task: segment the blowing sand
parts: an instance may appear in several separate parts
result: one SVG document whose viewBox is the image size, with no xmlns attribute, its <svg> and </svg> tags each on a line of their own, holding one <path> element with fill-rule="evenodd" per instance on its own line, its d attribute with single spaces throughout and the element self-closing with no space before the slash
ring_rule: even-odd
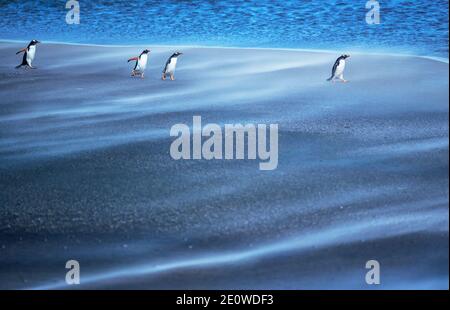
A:
<svg viewBox="0 0 450 310">
<path fill-rule="evenodd" d="M 145 79 L 130 78 L 131 66 L 125 61 L 145 47 L 107 47 L 45 44 L 39 46 L 35 63 L 37 70 L 14 70 L 20 59 L 15 53 L 21 45 L 0 42 L 0 288 L 64 288 L 65 262 L 76 258 L 82 266 L 81 288 L 276 289 L 350 288 L 371 289 L 364 282 L 366 260 L 377 259 L 382 265 L 382 285 L 376 288 L 448 289 L 448 187 L 449 64 L 424 58 L 355 54 L 349 59 L 346 74 L 347 84 L 326 82 L 337 54 L 304 51 L 204 48 L 152 48 Z M 178 123 L 191 124 L 193 115 L 200 115 L 205 123 L 279 123 L 279 165 L 275 171 L 259 171 L 257 161 L 174 161 L 169 154 L 171 126 Z M 175 82 L 159 80 L 165 62 L 174 50 L 181 50 L 185 54 L 180 58 Z"/>
</svg>

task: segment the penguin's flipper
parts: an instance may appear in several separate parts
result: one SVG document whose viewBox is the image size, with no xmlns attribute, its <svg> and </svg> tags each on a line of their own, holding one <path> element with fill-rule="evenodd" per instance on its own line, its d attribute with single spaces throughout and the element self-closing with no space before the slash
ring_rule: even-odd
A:
<svg viewBox="0 0 450 310">
<path fill-rule="evenodd" d="M 166 62 L 165 66 L 163 70 L 163 74 L 166 74 L 167 73 L 167 69 L 171 61 L 172 57 L 172 55 Z"/>
<path fill-rule="evenodd" d="M 27 48 L 24 48 L 20 50 L 15 54 L 17 55 L 23 52 L 26 52 L 27 50 Z"/>
<path fill-rule="evenodd" d="M 129 59 L 128 58 L 128 62 L 134 61 L 138 61 L 140 59 L 138 57 L 134 57 Z"/>
<path fill-rule="evenodd" d="M 18 69 L 23 66 L 29 66 L 29 65 L 26 58 L 27 54 L 25 53 L 23 56 L 22 63 L 14 68 Z"/>
<path fill-rule="evenodd" d="M 335 76 L 336 71 L 338 66 L 340 62 L 341 57 L 339 57 L 335 62 L 335 64 L 334 64 L 332 69 L 331 76 L 329 79 L 326 80 L 329 81 L 333 80 L 333 79 Z"/>
</svg>

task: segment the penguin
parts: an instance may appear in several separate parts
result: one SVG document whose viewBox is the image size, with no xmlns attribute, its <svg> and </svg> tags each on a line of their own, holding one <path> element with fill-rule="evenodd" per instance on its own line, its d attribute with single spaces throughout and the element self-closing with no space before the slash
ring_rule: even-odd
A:
<svg viewBox="0 0 450 310">
<path fill-rule="evenodd" d="M 150 52 L 149 50 L 145 49 L 138 57 L 134 57 L 129 59 L 128 62 L 135 61 L 136 61 L 134 69 L 132 71 L 131 76 L 141 75 L 141 78 L 144 78 L 144 72 L 146 68 L 148 59 L 148 55 Z"/>
<path fill-rule="evenodd" d="M 333 81 L 337 78 L 344 83 L 349 81 L 344 79 L 344 72 L 346 64 L 346 59 L 350 57 L 350 55 L 349 55 L 343 54 L 345 55 L 341 55 L 336 61 L 332 69 L 332 72 L 331 77 L 326 81 Z"/>
<path fill-rule="evenodd" d="M 37 68 L 32 66 L 32 63 L 35 57 L 36 51 L 36 45 L 42 42 L 40 42 L 36 40 L 32 40 L 26 48 L 22 49 L 15 54 L 17 55 L 23 52 L 24 52 L 23 59 L 21 64 L 15 67 L 17 69 L 23 66 L 26 68 L 36 69 Z"/>
<path fill-rule="evenodd" d="M 175 52 L 167 61 L 165 65 L 164 69 L 162 73 L 162 80 L 164 80 L 166 79 L 166 75 L 169 74 L 172 81 L 176 78 L 174 78 L 174 73 L 176 68 L 177 62 L 179 56 L 183 55 L 183 53 L 177 52 Z"/>
</svg>

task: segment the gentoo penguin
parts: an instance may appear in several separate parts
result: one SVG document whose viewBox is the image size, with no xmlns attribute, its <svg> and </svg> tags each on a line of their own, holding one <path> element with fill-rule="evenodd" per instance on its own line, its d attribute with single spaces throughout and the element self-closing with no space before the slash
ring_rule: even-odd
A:
<svg viewBox="0 0 450 310">
<path fill-rule="evenodd" d="M 16 69 L 21 68 L 19 67 L 25 66 L 25 68 L 30 68 L 34 69 L 36 68 L 32 66 L 32 63 L 35 57 L 37 44 L 41 42 L 36 40 L 32 40 L 26 48 L 22 49 L 16 53 L 16 55 L 21 53 L 24 52 L 22 63 L 20 65 L 16 66 Z"/>
<path fill-rule="evenodd" d="M 138 57 L 134 57 L 129 59 L 128 62 L 132 61 L 136 61 L 134 69 L 132 71 L 131 76 L 141 75 L 141 78 L 144 78 L 144 72 L 146 68 L 148 59 L 148 55 L 150 52 L 149 50 L 145 49 Z"/>
<path fill-rule="evenodd" d="M 344 72 L 346 64 L 346 59 L 350 57 L 350 55 L 346 55 L 344 54 L 337 59 L 332 69 L 332 72 L 331 77 L 326 81 L 334 81 L 336 78 L 345 83 L 348 81 L 344 79 Z"/>
<path fill-rule="evenodd" d="M 162 73 L 162 80 L 164 80 L 166 79 L 166 75 L 169 74 L 172 81 L 174 80 L 174 73 L 176 68 L 178 57 L 182 55 L 183 54 L 179 52 L 175 52 L 167 61 L 165 65 L 164 69 Z"/>
</svg>

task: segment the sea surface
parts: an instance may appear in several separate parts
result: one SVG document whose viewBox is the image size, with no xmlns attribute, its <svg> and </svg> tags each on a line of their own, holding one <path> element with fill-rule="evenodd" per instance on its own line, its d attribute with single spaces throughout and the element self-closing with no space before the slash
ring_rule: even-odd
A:
<svg viewBox="0 0 450 310">
<path fill-rule="evenodd" d="M 418 0 L 414 1 L 398 0 L 379 0 L 381 25 L 367 25 L 366 20 L 366 0 L 265 0 L 239 1 L 235 0 L 219 1 L 178 1 L 170 0 L 146 1 L 142 0 L 130 1 L 118 1 L 98 0 L 80 1 L 80 25 L 70 25 L 66 24 L 66 1 L 22 1 L 0 1 L 0 40 L 29 40 L 33 38 L 48 41 L 95 44 L 133 45 L 131 44 L 225 46 L 246 47 L 296 48 L 376 52 L 415 54 L 448 58 L 448 0 Z"/>
</svg>

